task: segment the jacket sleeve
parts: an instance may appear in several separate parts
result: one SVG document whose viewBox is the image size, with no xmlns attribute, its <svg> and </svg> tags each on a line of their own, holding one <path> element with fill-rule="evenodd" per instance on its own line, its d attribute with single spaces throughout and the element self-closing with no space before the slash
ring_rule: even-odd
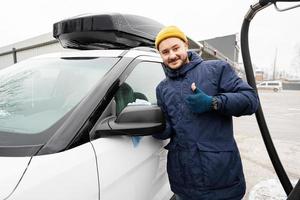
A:
<svg viewBox="0 0 300 200">
<path fill-rule="evenodd" d="M 163 140 L 166 139 L 170 138 L 173 134 L 174 131 L 172 127 L 171 126 L 170 120 L 168 114 L 167 114 L 164 102 L 162 101 L 160 89 L 160 84 L 156 89 L 157 104 L 161 109 L 164 115 L 166 121 L 165 130 L 163 132 L 157 133 L 152 135 L 154 138 Z"/>
<path fill-rule="evenodd" d="M 221 71 L 218 82 L 219 84 L 219 93 L 215 96 L 218 102 L 218 111 L 226 115 L 236 116 L 237 117 L 243 115 L 249 115 L 253 114 L 257 110 L 259 103 L 258 97 L 254 89 L 239 77 L 237 76 L 235 72 L 232 68 L 228 63 L 222 61 Z"/>
</svg>

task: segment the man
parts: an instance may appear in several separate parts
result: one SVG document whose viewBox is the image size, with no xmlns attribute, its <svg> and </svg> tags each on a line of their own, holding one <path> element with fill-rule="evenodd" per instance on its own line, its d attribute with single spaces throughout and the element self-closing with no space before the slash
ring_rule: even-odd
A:
<svg viewBox="0 0 300 200">
<path fill-rule="evenodd" d="M 239 200 L 245 195 L 245 183 L 240 156 L 233 134 L 232 116 L 250 115 L 256 111 L 259 103 L 256 93 L 250 86 L 237 76 L 231 66 L 224 61 L 216 60 L 204 61 L 199 55 L 194 52 L 188 52 L 188 41 L 186 36 L 181 30 L 174 26 L 170 26 L 162 29 L 158 34 L 156 38 L 155 44 L 163 60 L 166 77 L 156 88 L 157 98 L 157 102 L 165 115 L 166 121 L 166 127 L 165 132 L 153 135 L 156 139 L 165 139 L 170 138 L 170 143 L 165 147 L 168 151 L 167 169 L 171 188 L 179 200 L 216 200 L 220 199 Z"/>
</svg>

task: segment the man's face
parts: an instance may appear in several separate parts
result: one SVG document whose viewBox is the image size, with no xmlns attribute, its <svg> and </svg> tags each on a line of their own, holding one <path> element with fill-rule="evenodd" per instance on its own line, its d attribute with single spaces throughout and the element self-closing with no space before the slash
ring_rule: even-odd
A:
<svg viewBox="0 0 300 200">
<path fill-rule="evenodd" d="M 185 42 L 178 38 L 174 37 L 170 38 L 168 38 L 162 41 L 159 45 L 159 52 L 162 58 L 165 65 L 172 69 L 177 69 L 179 68 L 183 65 L 189 62 L 188 59 L 188 53 L 187 55 L 188 46 Z"/>
</svg>

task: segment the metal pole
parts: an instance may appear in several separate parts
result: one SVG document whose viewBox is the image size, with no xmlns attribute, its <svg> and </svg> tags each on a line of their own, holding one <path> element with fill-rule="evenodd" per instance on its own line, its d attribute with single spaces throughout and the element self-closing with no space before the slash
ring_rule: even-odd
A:
<svg viewBox="0 0 300 200">
<path fill-rule="evenodd" d="M 17 53 L 16 48 L 12 48 L 13 60 L 14 64 L 17 63 Z"/>
</svg>

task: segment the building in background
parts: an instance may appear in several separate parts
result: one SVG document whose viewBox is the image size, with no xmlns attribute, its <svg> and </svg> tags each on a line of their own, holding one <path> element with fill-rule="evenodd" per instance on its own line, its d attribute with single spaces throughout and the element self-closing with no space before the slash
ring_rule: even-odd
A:
<svg viewBox="0 0 300 200">
<path fill-rule="evenodd" d="M 256 71 L 255 69 L 255 78 L 256 82 L 261 82 L 265 79 L 264 76 L 264 71 L 262 70 L 257 69 Z"/>
<path fill-rule="evenodd" d="M 52 33 L 47 33 L 42 35 L 35 37 L 19 42 L 9 45 L 2 47 L 0 47 L 0 69 L 2 69 L 11 65 L 17 62 L 19 62 L 26 59 L 43 54 L 60 51 L 65 51 L 58 42 L 54 37 L 53 39 Z"/>
<path fill-rule="evenodd" d="M 228 36 L 217 37 L 213 38 L 200 41 L 199 41 L 204 47 L 206 46 L 212 50 L 214 54 L 215 55 L 220 54 L 230 62 L 231 62 L 236 66 L 238 62 L 239 57 L 238 57 L 240 50 L 240 48 L 238 44 L 238 38 L 237 34 L 226 35 Z"/>
<path fill-rule="evenodd" d="M 203 56 L 207 59 L 213 59 L 217 58 L 223 60 L 225 60 L 232 65 L 235 69 L 239 76 L 245 79 L 245 74 L 243 64 L 239 63 L 239 57 L 240 49 L 238 39 L 238 35 L 236 34 L 232 34 L 230 35 L 229 35 L 218 37 L 213 38 L 200 41 L 199 41 L 203 46 L 205 50 L 205 52 L 210 52 L 208 53 L 212 56 L 207 55 Z"/>
</svg>

